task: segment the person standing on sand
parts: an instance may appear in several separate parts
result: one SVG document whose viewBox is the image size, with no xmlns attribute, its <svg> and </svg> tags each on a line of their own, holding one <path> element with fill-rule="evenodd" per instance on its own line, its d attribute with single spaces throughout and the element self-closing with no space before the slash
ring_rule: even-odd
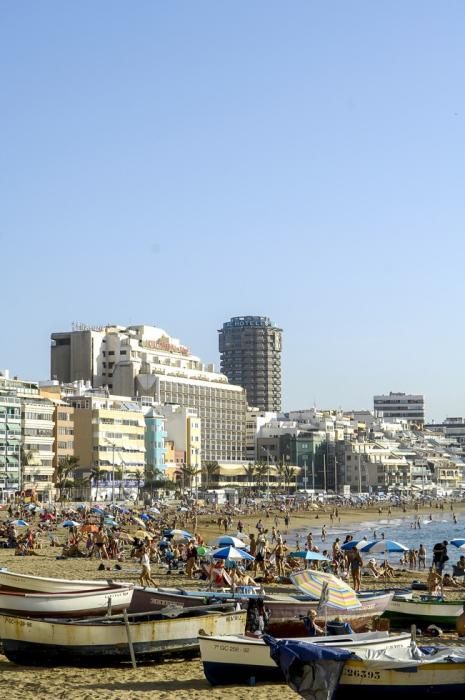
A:
<svg viewBox="0 0 465 700">
<path fill-rule="evenodd" d="M 140 585 L 144 587 L 147 586 L 151 586 L 156 587 L 157 584 L 151 576 L 151 567 L 149 553 L 147 546 L 143 546 L 142 551 L 142 555 L 140 560 L 142 567 L 142 569 L 139 580 Z"/>
<path fill-rule="evenodd" d="M 361 569 L 363 565 L 363 561 L 361 557 L 360 553 L 356 547 L 355 547 L 350 550 L 348 550 L 348 554 L 353 584 L 353 587 L 356 592 L 360 592 L 361 580 Z"/>
<path fill-rule="evenodd" d="M 418 552 L 418 569 L 426 569 L 426 550 L 423 544 L 420 544 Z"/>
</svg>

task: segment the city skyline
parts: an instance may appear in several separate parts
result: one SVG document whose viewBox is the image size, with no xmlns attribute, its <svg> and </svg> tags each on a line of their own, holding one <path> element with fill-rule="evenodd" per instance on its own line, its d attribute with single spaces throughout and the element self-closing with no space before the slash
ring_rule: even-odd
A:
<svg viewBox="0 0 465 700">
<path fill-rule="evenodd" d="M 465 5 L 453 0 L 444 8 L 429 0 L 406 3 L 319 5 L 298 0 L 289 7 L 273 1 L 231 7 L 214 4 L 158 3 L 141 0 L 136 9 L 119 2 L 67 4 L 46 0 L 38 5 L 4 4 L 0 11 L 0 75 L 2 86 L 0 253 L 2 257 L 2 320 L 0 366 L 19 376 L 47 379 L 49 334 L 79 317 L 91 323 L 155 324 L 179 338 L 202 358 L 219 366 L 216 331 L 227 317 L 262 314 L 275 320 L 284 331 L 282 366 L 283 410 L 309 406 L 371 409 L 373 395 L 393 391 L 424 394 L 428 420 L 465 414 L 462 353 L 465 332 L 459 320 L 465 287 L 461 266 L 464 249 L 465 96 L 460 88 L 465 60 L 463 33 Z"/>
</svg>

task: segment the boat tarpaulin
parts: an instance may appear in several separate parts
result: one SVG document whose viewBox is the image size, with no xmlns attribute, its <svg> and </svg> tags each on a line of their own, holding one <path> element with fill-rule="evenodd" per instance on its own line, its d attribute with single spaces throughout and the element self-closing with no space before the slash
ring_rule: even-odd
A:
<svg viewBox="0 0 465 700">
<path fill-rule="evenodd" d="M 263 639 L 270 648 L 271 657 L 281 669 L 288 685 L 306 700 L 331 700 L 337 688 L 345 661 L 353 656 L 352 652 L 343 649 L 319 646 L 314 644 L 292 640 L 277 640 L 269 635 L 264 635 Z"/>
</svg>

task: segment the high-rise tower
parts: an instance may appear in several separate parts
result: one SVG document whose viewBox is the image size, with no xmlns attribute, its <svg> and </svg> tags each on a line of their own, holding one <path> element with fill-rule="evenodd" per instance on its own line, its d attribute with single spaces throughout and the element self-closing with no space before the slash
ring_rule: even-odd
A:
<svg viewBox="0 0 465 700">
<path fill-rule="evenodd" d="M 254 406 L 266 411 L 279 411 L 281 407 L 281 362 L 282 330 L 276 327 L 269 318 L 258 316 L 238 316 L 225 323 L 219 331 L 219 349 L 221 357 L 221 371 L 228 377 L 229 381 L 246 389 L 248 406 Z"/>
</svg>

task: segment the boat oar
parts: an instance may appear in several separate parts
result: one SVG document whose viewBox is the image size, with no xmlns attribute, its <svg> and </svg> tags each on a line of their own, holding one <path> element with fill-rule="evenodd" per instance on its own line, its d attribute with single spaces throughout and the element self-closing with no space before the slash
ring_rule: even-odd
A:
<svg viewBox="0 0 465 700">
<path fill-rule="evenodd" d="M 124 622 L 125 624 L 128 642 L 129 649 L 131 658 L 131 661 L 133 669 L 136 669 L 136 660 L 133 645 L 131 634 L 130 626 L 128 618 L 127 607 L 123 611 Z"/>
</svg>

